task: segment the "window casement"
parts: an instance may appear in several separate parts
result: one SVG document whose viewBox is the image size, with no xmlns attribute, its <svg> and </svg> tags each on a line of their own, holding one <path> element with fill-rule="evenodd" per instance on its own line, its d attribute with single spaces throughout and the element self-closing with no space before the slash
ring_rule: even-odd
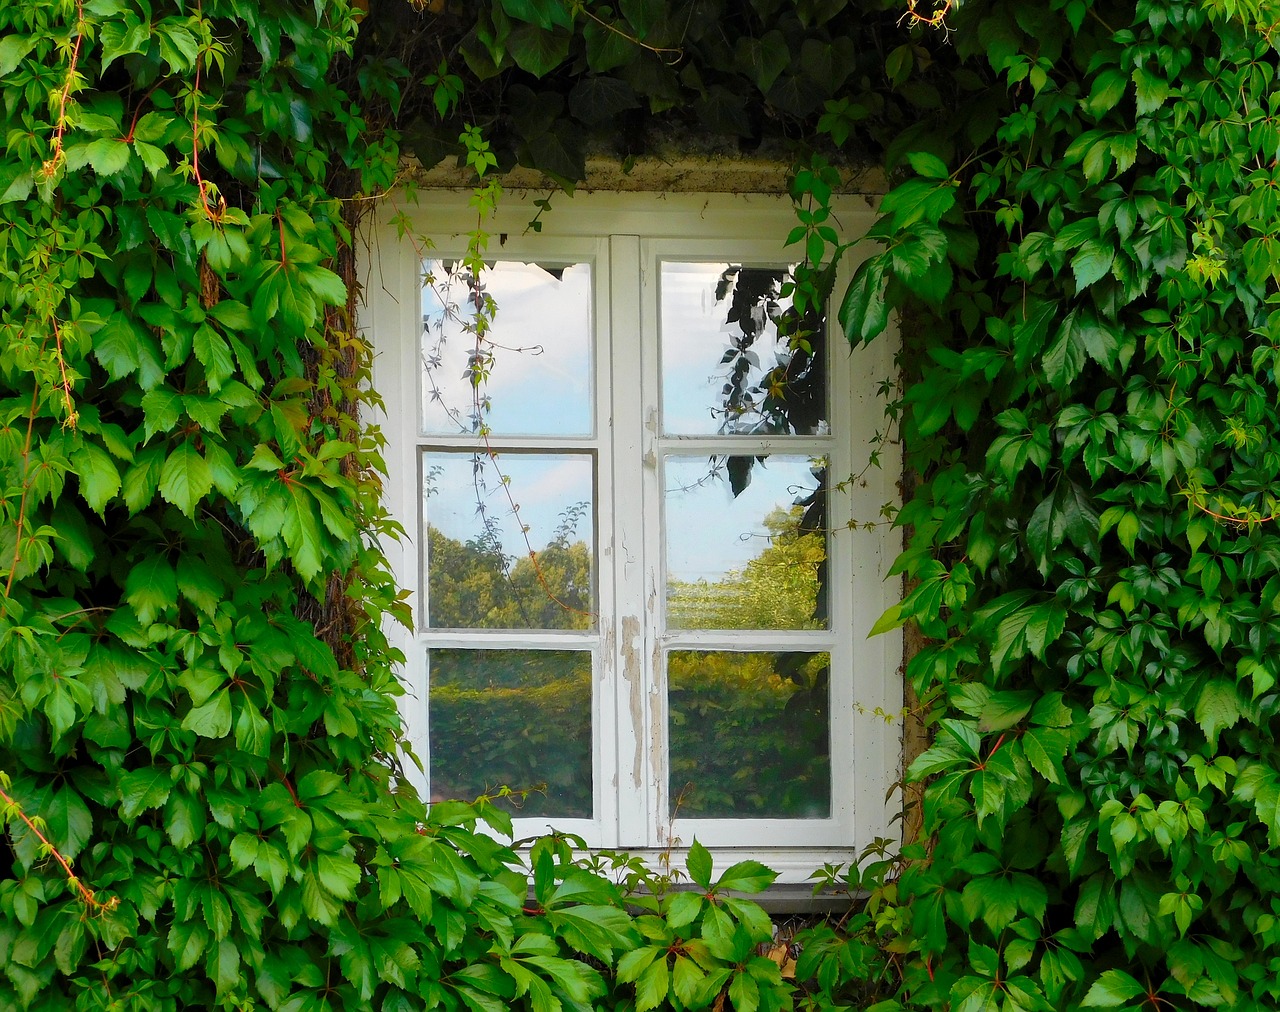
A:
<svg viewBox="0 0 1280 1012">
<path fill-rule="evenodd" d="M 432 799 L 541 788 L 509 801 L 519 837 L 555 829 L 579 835 L 590 847 L 680 853 L 696 838 L 710 848 L 765 860 L 792 882 L 876 839 L 895 836 L 893 786 L 900 778 L 901 640 L 867 633 L 897 594 L 885 575 L 897 549 L 881 508 L 898 498 L 896 446 L 884 439 L 883 384 L 894 375 L 893 346 L 886 338 L 851 353 L 838 329 L 809 318 L 804 346 L 778 333 L 796 248 L 782 245 L 796 218 L 788 199 L 763 195 L 591 193 L 560 200 L 532 232 L 533 201 L 504 195 L 478 280 L 459 265 L 476 218 L 465 192 L 427 191 L 402 210 L 427 242 L 405 238 L 387 221 L 375 237 L 364 321 L 375 345 L 374 385 L 385 401 L 387 506 L 408 534 L 389 554 L 414 607 L 415 630 L 398 634 L 407 659 L 404 717 Z M 852 235 L 865 230 L 871 211 L 853 198 L 837 207 L 838 227 Z M 497 318 L 479 340 L 472 317 L 476 298 L 492 298 Z"/>
</svg>

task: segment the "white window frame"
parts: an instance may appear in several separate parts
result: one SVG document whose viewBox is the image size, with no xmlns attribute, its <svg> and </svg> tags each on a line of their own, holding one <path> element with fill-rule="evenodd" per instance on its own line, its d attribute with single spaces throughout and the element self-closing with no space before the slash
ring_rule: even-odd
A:
<svg viewBox="0 0 1280 1012">
<path fill-rule="evenodd" d="M 596 818 L 557 820 L 554 828 L 582 836 L 590 846 L 653 855 L 666 850 L 680 864 L 694 836 L 728 860 L 759 858 L 780 872 L 780 882 L 799 882 L 827 862 L 845 862 L 877 837 L 900 838 L 900 799 L 892 788 L 901 779 L 902 641 L 898 634 L 867 638 L 873 623 L 900 595 L 887 574 L 901 541 L 887 524 L 846 529 L 845 521 L 879 519 L 883 504 L 898 501 L 901 462 L 896 441 L 871 442 L 887 426 L 880 384 L 895 374 L 896 332 L 849 353 L 831 311 L 827 361 L 831 439 L 785 436 L 750 442 L 774 454 L 829 452 L 833 477 L 861 472 L 872 449 L 880 459 L 855 486 L 829 492 L 829 627 L 825 635 L 796 631 L 662 632 L 661 478 L 657 464 L 665 452 L 720 452 L 744 437 L 670 437 L 658 425 L 657 286 L 653 272 L 657 257 L 749 263 L 793 263 L 797 250 L 782 245 L 796 218 L 789 199 L 765 195 L 582 192 L 555 200 L 538 233 L 527 232 L 537 195 L 504 194 L 496 219 L 483 226 L 491 236 L 488 258 L 552 261 L 591 259 L 595 289 L 595 432 L 584 438 L 503 438 L 502 448 L 583 449 L 596 453 L 596 571 L 598 619 L 594 632 L 471 630 L 390 630 L 407 659 L 403 711 L 408 740 L 425 765 L 429 756 L 425 648 L 590 646 L 593 651 L 593 775 Z M 665 758 L 666 699 L 657 658 L 667 646 L 830 650 L 831 813 L 829 819 L 667 819 Z M 373 384 L 384 400 L 385 416 L 375 419 L 386 438 L 386 505 L 409 535 L 386 549 L 400 582 L 416 600 L 421 590 L 420 447 L 440 441 L 420 435 L 421 251 L 399 235 L 392 217 L 402 212 L 436 244 L 431 256 L 458 256 L 477 221 L 466 190 L 427 190 L 383 211 L 371 237 L 362 324 L 374 342 Z M 873 219 L 873 207 L 861 196 L 836 201 L 836 226 L 847 235 L 862 234 Z M 643 416 L 614 404 L 614 392 L 633 394 L 636 376 L 652 405 Z M 639 497 L 633 483 L 619 496 L 614 465 L 641 462 Z M 516 819 L 517 838 L 546 831 L 548 819 Z M 835 292 L 842 293 L 860 252 L 846 256 Z"/>
</svg>

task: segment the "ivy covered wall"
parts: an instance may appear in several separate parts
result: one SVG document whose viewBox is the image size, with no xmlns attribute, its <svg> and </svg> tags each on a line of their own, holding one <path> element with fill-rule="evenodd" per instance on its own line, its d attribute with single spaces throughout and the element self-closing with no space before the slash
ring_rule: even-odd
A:
<svg viewBox="0 0 1280 1012">
<path fill-rule="evenodd" d="M 0 167 L 0 580 L 0 805 L 7 831 L 0 894 L 0 1007 L 44 1009 L 333 1009 L 788 1008 L 1274 1008 L 1280 986 L 1277 588 L 1276 363 L 1280 340 L 1280 10 L 1274 0 L 965 2 L 928 27 L 899 2 L 626 0 L 615 7 L 523 0 L 479 4 L 331 3 L 61 1 L 0 7 L 6 157 Z M 908 334 L 899 420 L 915 484 L 899 518 L 911 537 L 899 566 L 914 588 L 882 626 L 913 622 L 928 641 L 906 671 L 933 721 L 934 739 L 911 773 L 926 779 L 920 839 L 834 883 L 871 899 L 839 924 L 806 929 L 794 967 L 772 946 L 769 919 L 743 897 L 774 877 L 749 861 L 719 873 L 697 848 L 688 868 L 699 890 L 678 893 L 624 857 L 579 860 L 555 837 L 535 846 L 530 872 L 474 823 L 506 824 L 490 804 L 422 806 L 397 774 L 396 685 L 381 620 L 405 611 L 379 552 L 378 437 L 355 422 L 369 360 L 354 323 L 353 236 L 362 209 L 396 182 L 402 155 L 460 152 L 475 166 L 526 164 L 572 184 L 590 141 L 627 158 L 682 130 L 717 132 L 738 148 L 792 151 L 803 247 L 819 291 L 842 250 L 825 226 L 831 163 L 883 162 L 893 183 L 872 236 L 884 245 L 836 299 L 850 340 L 873 340 L 898 309 Z"/>
</svg>

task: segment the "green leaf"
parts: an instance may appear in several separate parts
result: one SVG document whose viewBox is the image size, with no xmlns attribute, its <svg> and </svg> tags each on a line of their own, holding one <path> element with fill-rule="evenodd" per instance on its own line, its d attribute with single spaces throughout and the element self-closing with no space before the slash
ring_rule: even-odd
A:
<svg viewBox="0 0 1280 1012">
<path fill-rule="evenodd" d="M 141 402 L 144 418 L 144 439 L 148 441 L 158 432 L 168 433 L 174 430 L 182 413 L 183 397 L 175 390 L 166 384 L 162 384 L 145 393 Z"/>
<path fill-rule="evenodd" d="M 1037 506 L 1029 519 L 1026 530 L 1027 543 L 1041 573 L 1047 576 L 1051 561 L 1051 552 L 1067 539 L 1074 545 L 1089 552 L 1095 551 L 1099 518 L 1083 490 L 1069 479 L 1063 478 L 1058 481 L 1053 493 Z"/>
<path fill-rule="evenodd" d="M 908 153 L 907 159 L 914 171 L 923 178 L 934 180 L 946 180 L 951 175 L 944 161 L 934 154 L 922 151 Z"/>
<path fill-rule="evenodd" d="M 1131 976 L 1123 971 L 1112 969 L 1103 972 L 1091 986 L 1081 1003 L 1083 1007 L 1115 1007 L 1124 1005 L 1135 999 L 1145 996 L 1146 988 Z"/>
<path fill-rule="evenodd" d="M 183 443 L 167 458 L 160 473 L 159 492 L 164 499 L 177 507 L 188 517 L 193 517 L 197 506 L 202 498 L 209 493 L 213 486 L 213 478 L 209 467 L 190 439 Z"/>
<path fill-rule="evenodd" d="M 195 331 L 193 339 L 193 350 L 197 359 L 205 368 L 206 378 L 210 392 L 216 394 L 227 381 L 234 375 L 235 366 L 230 347 L 221 335 L 212 327 L 206 323 L 200 325 Z"/>
<path fill-rule="evenodd" d="M 631 983 L 637 981 L 645 971 L 660 954 L 665 959 L 666 949 L 653 946 L 647 946 L 624 952 L 619 958 L 616 971 L 618 980 L 622 983 Z"/>
<path fill-rule="evenodd" d="M 93 335 L 93 354 L 114 382 L 130 375 L 139 368 L 141 360 L 139 354 L 139 329 L 136 323 L 124 313 L 113 313 Z"/>
<path fill-rule="evenodd" d="M 1116 252 L 1114 240 L 1102 237 L 1096 237 L 1085 241 L 1072 259 L 1071 265 L 1078 290 L 1083 290 L 1102 278 L 1110 271 Z"/>
<path fill-rule="evenodd" d="M 1109 67 L 1100 71 L 1094 79 L 1088 98 L 1082 103 L 1092 117 L 1098 120 L 1115 106 L 1123 97 L 1128 85 L 1128 80 L 1123 71 L 1116 67 Z"/>
<path fill-rule="evenodd" d="M 205 738 L 218 739 L 225 737 L 230 733 L 232 718 L 232 709 L 229 688 L 223 688 L 216 692 L 200 705 L 192 708 L 181 723 L 183 729 L 192 731 Z"/>
<path fill-rule="evenodd" d="M 132 567 L 126 579 L 125 586 L 126 599 L 142 625 L 146 626 L 156 621 L 164 612 L 176 607 L 178 594 L 176 573 L 163 552 L 153 551 Z"/>
<path fill-rule="evenodd" d="M 666 1002 L 669 988 L 669 975 L 667 962 L 665 958 L 651 963 L 637 981 L 636 992 L 636 1012 L 647 1012 L 660 1006 Z"/>
<path fill-rule="evenodd" d="M 1209 743 L 1210 748 L 1216 751 L 1220 732 L 1234 726 L 1244 715 L 1241 699 L 1235 682 L 1224 679 L 1211 679 L 1205 682 L 1197 699 L 1194 711 L 1196 720 Z"/>
<path fill-rule="evenodd" d="M 127 821 L 131 821 L 143 812 L 163 805 L 169 796 L 172 786 L 172 780 L 168 772 L 152 766 L 122 775 L 117 786 L 121 801 L 121 815 Z"/>
<path fill-rule="evenodd" d="M 673 929 L 681 928 L 693 922 L 699 914 L 705 901 L 699 893 L 688 891 L 681 891 L 673 894 L 666 912 L 666 918 L 668 926 Z"/>
<path fill-rule="evenodd" d="M 121 479 L 115 463 L 109 454 L 96 444 L 85 439 L 70 456 L 73 471 L 78 475 L 80 494 L 99 517 L 103 515 L 106 505 L 115 497 L 121 486 Z"/>
<path fill-rule="evenodd" d="M 1026 730 L 1022 739 L 1024 755 L 1034 770 L 1050 783 L 1061 784 L 1065 782 L 1065 774 L 1062 767 L 1062 762 L 1071 740 L 1069 732 L 1060 728 L 1039 727 Z"/>
<path fill-rule="evenodd" d="M 92 815 L 80 794 L 70 787 L 63 787 L 50 793 L 36 814 L 44 819 L 47 836 L 60 853 L 68 860 L 74 860 L 91 839 L 93 827 Z"/>
<path fill-rule="evenodd" d="M 885 299 L 888 261 L 887 254 L 880 254 L 869 259 L 860 265 L 843 298 L 838 316 L 846 337 L 853 346 L 868 342 L 883 332 L 888 322 L 889 308 Z"/>
<path fill-rule="evenodd" d="M 111 176 L 122 172 L 128 164 L 132 154 L 132 150 L 129 144 L 119 137 L 112 138 L 100 138 L 87 145 L 85 149 L 85 159 L 100 176 Z"/>
<path fill-rule="evenodd" d="M 697 885 L 706 890 L 711 888 L 711 878 L 713 867 L 711 855 L 703 845 L 695 838 L 687 856 L 687 867 L 691 880 Z"/>
<path fill-rule="evenodd" d="M 346 285 L 338 275 L 329 269 L 316 265 L 301 263 L 298 267 L 298 274 L 302 281 L 326 304 L 337 306 L 345 305 L 348 297 Z"/>
<path fill-rule="evenodd" d="M 551 31 L 532 24 L 523 24 L 512 30 L 508 40 L 508 50 L 519 67 L 536 77 L 543 77 L 562 63 L 567 57 L 572 36 L 564 31 Z"/>
<path fill-rule="evenodd" d="M 758 861 L 748 860 L 733 864 L 721 875 L 715 886 L 718 889 L 732 890 L 737 892 L 754 893 L 760 892 L 769 887 L 779 874 Z"/>
<path fill-rule="evenodd" d="M 158 488 L 164 460 L 164 449 L 161 445 L 144 449 L 136 455 L 134 464 L 125 472 L 122 485 L 123 498 L 130 513 L 135 514 L 148 505 L 152 500 Z"/>
<path fill-rule="evenodd" d="M 28 55 L 35 46 L 39 38 L 38 35 L 25 36 L 16 34 L 7 34 L 0 42 L 0 78 L 8 77 Z"/>
</svg>

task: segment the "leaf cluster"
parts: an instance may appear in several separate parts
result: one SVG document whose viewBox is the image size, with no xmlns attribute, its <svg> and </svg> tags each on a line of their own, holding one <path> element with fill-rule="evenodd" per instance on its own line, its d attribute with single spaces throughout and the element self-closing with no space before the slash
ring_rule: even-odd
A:
<svg viewBox="0 0 1280 1012">
<path fill-rule="evenodd" d="M 1280 250 L 1275 246 L 1276 5 L 1063 2 L 1040 6 L 977 0 L 947 18 L 957 57 L 955 102 L 945 119 L 927 119 L 890 148 L 903 170 L 872 233 L 882 247 L 860 266 L 840 312 L 850 341 L 873 340 L 900 309 L 907 376 L 900 417 L 910 466 L 920 479 L 899 517 L 909 543 L 896 565 L 910 592 L 879 624 L 882 631 L 913 622 L 929 641 L 908 663 L 908 679 L 932 708 L 931 744 L 909 770 L 924 786 L 922 839 L 908 848 L 896 899 L 907 926 L 901 992 L 887 1008 L 1005 1009 L 1271 1007 L 1276 1000 L 1275 857 L 1277 561 L 1275 355 L 1280 333 Z"/>
</svg>

